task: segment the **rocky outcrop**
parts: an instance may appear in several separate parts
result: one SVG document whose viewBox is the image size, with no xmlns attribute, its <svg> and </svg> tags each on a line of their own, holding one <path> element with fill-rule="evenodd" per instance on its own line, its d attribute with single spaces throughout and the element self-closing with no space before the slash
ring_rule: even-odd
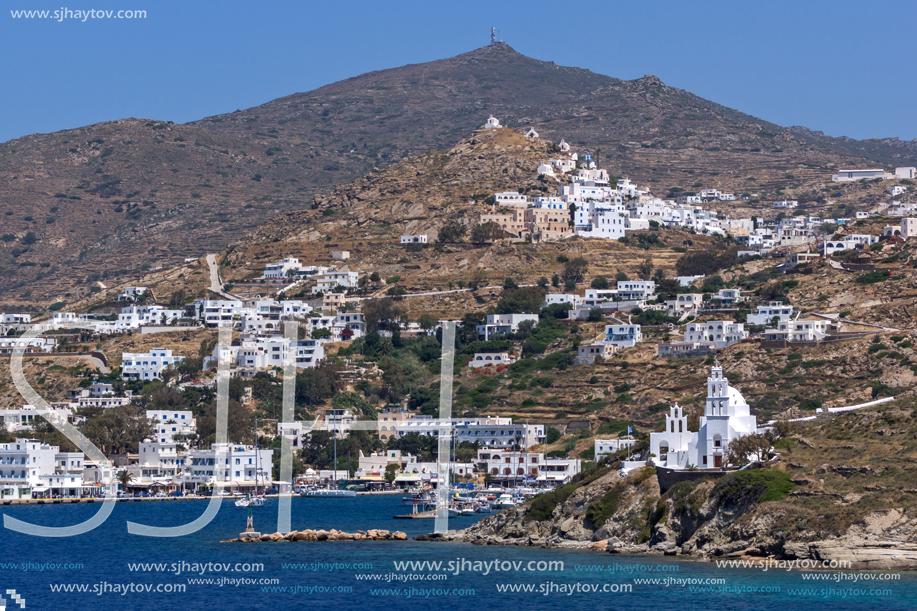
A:
<svg viewBox="0 0 917 611">
<path fill-rule="evenodd" d="M 311 542 L 324 541 L 374 541 L 407 540 L 407 534 L 398 530 L 393 532 L 382 529 L 372 529 L 365 531 L 359 530 L 354 533 L 348 533 L 334 529 L 327 531 L 323 529 L 317 530 L 308 529 L 300 531 L 294 531 L 284 534 L 277 532 L 270 534 L 263 534 L 255 532 L 242 532 L 237 539 L 230 539 L 224 542 L 297 542 L 307 541 Z"/>
<path fill-rule="evenodd" d="M 840 535 L 820 539 L 817 533 L 795 528 L 794 517 L 785 504 L 760 504 L 761 488 L 727 481 L 685 481 L 660 496 L 655 475 L 644 469 L 621 479 L 615 471 L 579 487 L 560 502 L 548 516 L 541 514 L 533 502 L 495 514 L 462 531 L 418 537 L 419 540 L 464 542 L 479 545 L 513 545 L 547 547 L 579 547 L 614 553 L 646 553 L 703 557 L 826 561 L 831 568 L 861 570 L 917 570 L 917 519 L 898 509 L 871 512 Z M 846 473 L 849 467 L 834 467 L 838 473 Z"/>
</svg>

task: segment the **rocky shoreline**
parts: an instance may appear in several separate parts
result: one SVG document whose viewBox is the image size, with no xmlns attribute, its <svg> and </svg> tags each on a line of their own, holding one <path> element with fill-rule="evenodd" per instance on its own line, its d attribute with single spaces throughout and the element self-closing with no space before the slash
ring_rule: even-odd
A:
<svg viewBox="0 0 917 611">
<path fill-rule="evenodd" d="M 473 545 L 504 545 L 547 548 L 579 548 L 614 554 L 661 555 L 697 560 L 739 559 L 757 562 L 796 561 L 797 566 L 835 570 L 917 570 L 917 520 L 896 509 L 873 511 L 840 536 L 818 539 L 815 532 L 792 530 L 792 517 L 783 509 L 761 511 L 752 497 L 727 497 L 710 481 L 660 496 L 656 477 L 629 476 L 623 479 L 612 472 L 587 485 L 576 489 L 544 519 L 532 519 L 533 503 L 496 513 L 461 531 L 421 535 L 415 540 L 469 543 Z M 594 502 L 606 501 L 611 495 L 617 506 L 598 527 L 592 521 L 594 510 L 587 511 Z"/>
</svg>

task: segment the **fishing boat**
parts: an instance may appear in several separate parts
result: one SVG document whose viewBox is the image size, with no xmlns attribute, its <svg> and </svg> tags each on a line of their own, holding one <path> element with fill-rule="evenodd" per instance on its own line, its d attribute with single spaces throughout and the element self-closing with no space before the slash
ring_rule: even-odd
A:
<svg viewBox="0 0 917 611">
<path fill-rule="evenodd" d="M 245 497 L 246 498 L 241 498 L 236 500 L 235 502 L 235 506 L 237 507 L 244 508 L 251 506 L 252 502 L 249 498 Z"/>
</svg>

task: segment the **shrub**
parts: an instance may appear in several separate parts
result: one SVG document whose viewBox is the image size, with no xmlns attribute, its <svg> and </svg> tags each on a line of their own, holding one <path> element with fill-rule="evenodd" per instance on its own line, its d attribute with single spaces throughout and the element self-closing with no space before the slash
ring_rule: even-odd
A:
<svg viewBox="0 0 917 611">
<path fill-rule="evenodd" d="M 740 471 L 724 477 L 717 482 L 711 493 L 719 496 L 722 505 L 741 505 L 747 502 L 756 503 L 762 503 L 781 500 L 797 486 L 790 481 L 790 476 L 786 473 L 769 470 L 754 470 L 750 471 Z"/>
<path fill-rule="evenodd" d="M 854 281 L 859 284 L 869 284 L 882 282 L 890 278 L 890 272 L 886 270 L 880 270 L 878 271 L 868 272 L 859 276 Z"/>
</svg>

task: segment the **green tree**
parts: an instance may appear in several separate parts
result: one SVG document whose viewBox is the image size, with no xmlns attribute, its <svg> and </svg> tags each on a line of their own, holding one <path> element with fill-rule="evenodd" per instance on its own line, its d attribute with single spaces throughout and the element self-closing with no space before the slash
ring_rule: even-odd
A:
<svg viewBox="0 0 917 611">
<path fill-rule="evenodd" d="M 391 331 L 399 327 L 400 320 L 403 315 L 403 311 L 393 299 L 371 299 L 362 302 L 362 306 L 367 332 L 370 333 L 377 332 L 381 330 L 387 330 Z"/>
<path fill-rule="evenodd" d="M 135 405 L 123 405 L 106 409 L 99 415 L 88 420 L 82 428 L 82 433 L 97 447 L 105 454 L 117 454 L 136 453 L 140 442 L 147 438 L 151 438 L 155 436 L 153 421 L 147 418 L 145 409 Z"/>
<path fill-rule="evenodd" d="M 644 280 L 649 280 L 651 276 L 654 266 L 651 260 L 648 258 L 639 264 L 637 269 L 639 277 Z"/>
<path fill-rule="evenodd" d="M 546 294 L 546 290 L 537 286 L 535 287 L 524 287 L 506 290 L 504 291 L 500 301 L 496 305 L 495 312 L 499 314 L 520 313 L 537 313 L 541 310 Z"/>
<path fill-rule="evenodd" d="M 588 268 L 588 263 L 585 259 L 577 257 L 567 262 L 562 273 L 562 278 L 566 286 L 569 282 L 580 283 L 584 281 Z"/>
<path fill-rule="evenodd" d="M 546 288 L 549 284 L 549 280 L 546 277 L 543 276 L 537 280 L 537 285 L 542 288 Z"/>
<path fill-rule="evenodd" d="M 425 313 L 419 317 L 417 321 L 419 325 L 423 330 L 428 331 L 433 329 L 439 322 L 437 318 L 429 314 Z"/>
<path fill-rule="evenodd" d="M 604 290 L 609 288 L 609 284 L 606 277 L 601 275 L 594 278 L 591 283 L 591 288 L 600 290 Z"/>
<path fill-rule="evenodd" d="M 546 443 L 550 445 L 558 441 L 562 436 L 558 429 L 549 426 L 546 430 Z"/>
<path fill-rule="evenodd" d="M 37 242 L 37 238 L 35 233 L 29 230 L 22 239 L 21 242 L 26 245 L 31 245 Z"/>
<path fill-rule="evenodd" d="M 554 274 L 552 277 L 551 281 L 551 285 L 556 288 L 560 286 L 560 277 L 558 274 Z"/>
<path fill-rule="evenodd" d="M 500 225 L 493 221 L 489 221 L 484 223 L 474 225 L 471 232 L 471 241 L 477 244 L 481 244 L 494 241 L 503 237 L 504 232 Z"/>
<path fill-rule="evenodd" d="M 440 227 L 438 234 L 438 241 L 443 243 L 448 242 L 457 242 L 466 235 L 467 229 L 464 225 L 456 221 L 451 221 Z"/>
</svg>

